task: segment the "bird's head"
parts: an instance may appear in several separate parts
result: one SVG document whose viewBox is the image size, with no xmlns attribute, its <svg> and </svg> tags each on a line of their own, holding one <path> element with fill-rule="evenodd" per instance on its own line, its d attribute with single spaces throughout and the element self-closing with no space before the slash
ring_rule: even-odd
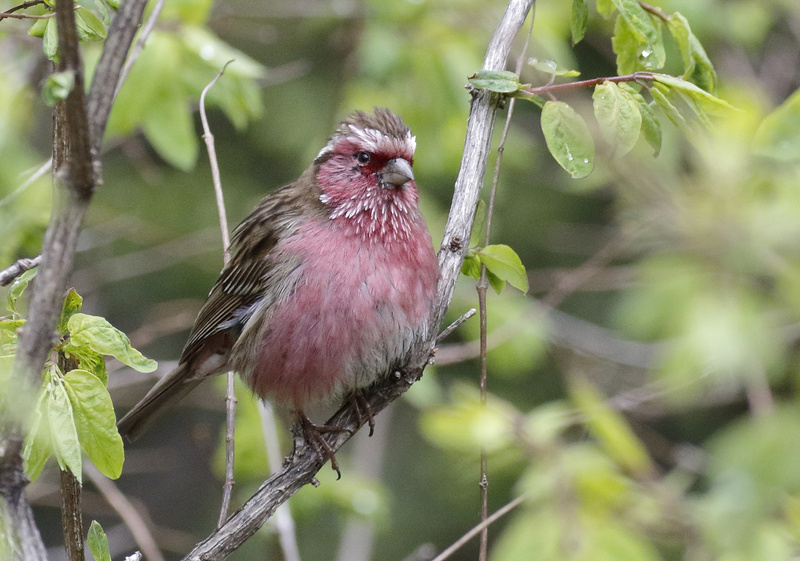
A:
<svg viewBox="0 0 800 561">
<path fill-rule="evenodd" d="M 416 219 L 418 198 L 412 166 L 416 140 L 401 118 L 386 109 L 376 108 L 373 113 L 357 112 L 341 122 L 336 131 L 314 161 L 317 170 L 316 179 L 321 192 L 320 201 L 330 209 L 330 219 L 352 221 L 356 233 L 369 235 L 377 232 L 403 238 L 407 220 Z"/>
</svg>

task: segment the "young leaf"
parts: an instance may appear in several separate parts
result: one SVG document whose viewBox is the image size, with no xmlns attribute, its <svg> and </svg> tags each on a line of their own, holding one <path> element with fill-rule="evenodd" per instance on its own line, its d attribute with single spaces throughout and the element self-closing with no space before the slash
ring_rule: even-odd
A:
<svg viewBox="0 0 800 561">
<path fill-rule="evenodd" d="M 95 561 L 111 561 L 111 557 L 107 537 L 99 523 L 93 520 L 90 526 L 87 536 L 87 543 L 91 553 Z"/>
<path fill-rule="evenodd" d="M 654 150 L 654 157 L 659 155 L 662 141 L 662 132 L 660 123 L 656 116 L 651 105 L 647 103 L 641 94 L 629 85 L 622 83 L 619 87 L 627 92 L 637 104 L 642 120 L 641 127 L 641 131 L 645 139 L 651 146 Z"/>
<path fill-rule="evenodd" d="M 121 475 L 124 458 L 123 442 L 116 427 L 116 420 L 111 398 L 104 384 L 93 374 L 85 370 L 75 370 L 67 373 L 63 379 L 72 407 L 75 424 L 80 444 L 99 471 L 111 479 L 116 479 Z"/>
<path fill-rule="evenodd" d="M 780 161 L 796 161 L 800 160 L 800 112 L 800 90 L 797 90 L 780 106 L 764 118 L 757 130 L 753 142 L 753 148 L 756 154 Z"/>
<path fill-rule="evenodd" d="M 657 44 L 661 42 L 661 38 L 652 20 L 647 12 L 643 9 L 638 0 L 613 0 L 614 4 L 619 11 L 621 16 L 625 19 L 630 26 L 633 32 L 644 44 L 648 45 L 655 50 Z"/>
<path fill-rule="evenodd" d="M 480 260 L 478 256 L 473 253 L 471 254 L 468 253 L 465 257 L 461 269 L 461 273 L 476 280 L 480 279 L 481 269 Z"/>
<path fill-rule="evenodd" d="M 63 334 L 67 332 L 68 328 L 67 326 L 69 318 L 76 313 L 79 312 L 82 306 L 82 297 L 76 292 L 74 288 L 70 288 L 66 295 L 62 307 L 62 311 L 57 326 L 57 332 Z"/>
<path fill-rule="evenodd" d="M 82 479 L 82 456 L 72 408 L 66 389 L 61 381 L 54 379 L 48 386 L 48 391 L 50 395 L 48 412 L 49 428 L 52 439 L 53 451 L 62 470 L 68 469 L 81 483 Z"/>
<path fill-rule="evenodd" d="M 472 76 L 469 79 L 470 84 L 476 88 L 483 89 L 499 93 L 509 93 L 517 91 L 520 86 L 519 78 L 515 73 L 508 71 L 497 71 L 479 70 Z"/>
<path fill-rule="evenodd" d="M 14 281 L 8 291 L 7 298 L 7 310 L 13 313 L 17 313 L 16 306 L 16 302 L 24 292 L 30 282 L 36 275 L 38 271 L 38 268 L 32 268 L 21 275 Z"/>
<path fill-rule="evenodd" d="M 612 38 L 612 47 L 617 57 L 617 68 L 619 74 L 628 74 L 639 70 L 652 71 L 662 68 L 666 62 L 666 53 L 661 35 L 660 28 L 652 27 L 656 38 L 652 40 L 643 38 L 642 33 L 634 27 L 630 20 L 620 14 L 616 19 L 614 34 Z M 647 21 L 652 23 L 646 13 Z"/>
<path fill-rule="evenodd" d="M 599 14 L 604 18 L 608 19 L 612 15 L 616 8 L 612 0 L 596 0 L 596 7 Z"/>
<path fill-rule="evenodd" d="M 34 37 L 43 38 L 49 21 L 49 19 L 35 19 L 33 25 L 28 29 L 28 34 Z"/>
<path fill-rule="evenodd" d="M 570 23 L 570 27 L 572 40 L 572 44 L 575 45 L 583 39 L 586 29 L 588 17 L 588 0 L 573 0 Z"/>
<path fill-rule="evenodd" d="M 528 287 L 528 281 L 525 269 L 519 257 L 513 249 L 506 245 L 500 244 L 487 246 L 477 252 L 481 262 L 486 266 L 487 270 L 502 280 L 508 282 L 522 291 L 527 293 Z"/>
<path fill-rule="evenodd" d="M 548 148 L 558 163 L 575 178 L 582 178 L 588 175 L 593 169 L 594 145 L 589 129 L 584 120 L 565 102 L 548 101 L 543 108 L 541 119 L 541 124 Z"/>
<path fill-rule="evenodd" d="M 691 138 L 694 134 L 685 118 L 675 106 L 667 97 L 669 89 L 660 84 L 655 84 L 649 91 L 653 99 L 672 123 L 687 136 Z"/>
<path fill-rule="evenodd" d="M 684 66 L 683 78 L 692 81 L 706 91 L 714 91 L 716 85 L 717 77 L 714 67 L 696 36 L 692 32 L 688 22 L 684 16 L 677 12 L 669 16 L 668 25 L 669 31 L 679 48 Z"/>
<path fill-rule="evenodd" d="M 64 350 L 71 353 L 73 348 L 86 347 L 100 354 L 113 356 L 123 363 L 141 372 L 151 372 L 157 368 L 157 363 L 151 359 L 147 359 L 130 345 L 130 341 L 126 335 L 112 326 L 108 321 L 101 317 L 93 316 L 81 313 L 76 313 L 70 317 L 67 324 L 70 335 L 70 339 Z"/>
<path fill-rule="evenodd" d="M 48 59 L 55 63 L 59 63 L 58 50 L 58 43 L 57 26 L 55 18 L 51 18 L 46 21 L 48 22 L 44 32 L 43 43 L 43 52 Z"/>
<path fill-rule="evenodd" d="M 652 78 L 658 83 L 667 86 L 671 89 L 675 89 L 686 95 L 690 99 L 696 102 L 703 111 L 707 111 L 713 113 L 720 113 L 736 109 L 727 102 L 713 95 L 694 84 L 680 78 L 664 74 L 654 73 Z"/>
<path fill-rule="evenodd" d="M 73 89 L 75 77 L 73 71 L 65 71 L 61 72 L 55 72 L 49 75 L 45 81 L 42 91 L 43 98 L 46 104 L 51 107 L 55 106 L 59 102 L 65 100 Z"/>
<path fill-rule="evenodd" d="M 504 289 L 506 285 L 506 281 L 502 279 L 493 273 L 487 268 L 487 279 L 490 285 L 495 291 L 497 294 L 501 294 Z"/>
<path fill-rule="evenodd" d="M 107 34 L 106 26 L 93 12 L 86 8 L 82 7 L 76 10 L 75 14 L 75 18 L 80 41 L 101 41 L 105 39 Z"/>
<path fill-rule="evenodd" d="M 570 77 L 580 76 L 580 72 L 573 70 L 560 68 L 556 62 L 552 60 L 540 61 L 536 58 L 530 58 L 527 63 L 538 71 L 555 76 Z"/>
<path fill-rule="evenodd" d="M 596 118 L 601 127 L 602 134 L 614 149 L 612 157 L 617 158 L 629 152 L 633 147 L 638 139 L 642 123 L 642 117 L 636 102 L 628 92 L 612 82 L 607 81 L 596 87 L 593 96 L 593 105 Z"/>
<path fill-rule="evenodd" d="M 52 452 L 52 442 L 49 427 L 49 392 L 43 387 L 40 391 L 32 414 L 30 428 L 26 436 L 22 453 L 25 474 L 31 482 L 37 479 L 44 467 Z"/>
</svg>

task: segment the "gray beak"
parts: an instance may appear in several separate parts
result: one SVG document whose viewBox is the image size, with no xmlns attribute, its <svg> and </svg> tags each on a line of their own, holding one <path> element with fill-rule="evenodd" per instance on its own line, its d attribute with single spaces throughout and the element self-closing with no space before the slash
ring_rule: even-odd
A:
<svg viewBox="0 0 800 561">
<path fill-rule="evenodd" d="M 395 158 L 388 161 L 379 175 L 382 187 L 387 188 L 397 188 L 401 187 L 409 181 L 414 180 L 414 175 L 410 164 L 406 159 L 400 158 Z"/>
</svg>

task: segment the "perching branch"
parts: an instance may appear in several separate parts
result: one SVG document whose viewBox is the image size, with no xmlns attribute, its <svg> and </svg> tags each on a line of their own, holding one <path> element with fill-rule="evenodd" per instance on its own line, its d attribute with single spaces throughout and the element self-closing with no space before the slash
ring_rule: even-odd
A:
<svg viewBox="0 0 800 561">
<path fill-rule="evenodd" d="M 405 392 L 421 375 L 428 362 L 438 334 L 438 329 L 452 296 L 467 246 L 485 170 L 492 135 L 494 115 L 499 98 L 485 91 L 476 91 L 473 96 L 465 141 L 465 149 L 442 245 L 438 255 L 442 274 L 435 308 L 432 313 L 427 340 L 420 342 L 409 355 L 404 368 L 385 377 L 363 393 L 372 413 L 378 413 Z M 223 559 L 258 530 L 277 508 L 304 485 L 316 482 L 314 476 L 324 463 L 312 447 L 302 446 L 286 463 L 281 470 L 268 479 L 251 498 L 218 529 L 186 556 L 185 560 Z M 511 0 L 488 48 L 483 67 L 488 70 L 500 70 L 505 68 L 512 42 L 521 28 L 528 12 L 533 4 L 533 0 Z M 328 421 L 329 425 L 350 429 L 355 432 L 363 423 L 349 402 Z M 334 432 L 323 435 L 334 452 L 351 437 L 345 432 Z"/>
</svg>

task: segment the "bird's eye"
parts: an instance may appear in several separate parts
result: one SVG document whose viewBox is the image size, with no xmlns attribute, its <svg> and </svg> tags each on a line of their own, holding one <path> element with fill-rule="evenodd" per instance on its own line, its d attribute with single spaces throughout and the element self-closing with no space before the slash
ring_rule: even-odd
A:
<svg viewBox="0 0 800 561">
<path fill-rule="evenodd" d="M 371 154 L 369 152 L 363 151 L 359 151 L 355 156 L 359 164 L 364 165 L 365 165 L 370 162 L 371 158 Z"/>
</svg>

